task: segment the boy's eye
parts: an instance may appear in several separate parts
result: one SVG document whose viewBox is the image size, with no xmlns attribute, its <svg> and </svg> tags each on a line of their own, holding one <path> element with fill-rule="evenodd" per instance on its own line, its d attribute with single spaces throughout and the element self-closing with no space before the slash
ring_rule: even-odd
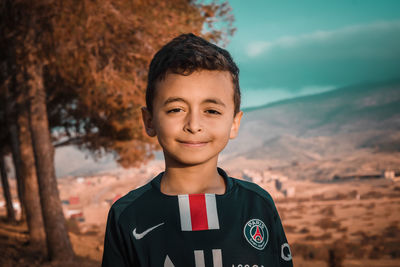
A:
<svg viewBox="0 0 400 267">
<path fill-rule="evenodd" d="M 168 109 L 167 113 L 177 113 L 182 111 L 182 109 L 180 108 L 174 108 L 169 110 Z"/>
<path fill-rule="evenodd" d="M 206 113 L 217 115 L 222 114 L 218 111 L 213 109 L 208 109 L 210 110 L 206 110 Z"/>
</svg>

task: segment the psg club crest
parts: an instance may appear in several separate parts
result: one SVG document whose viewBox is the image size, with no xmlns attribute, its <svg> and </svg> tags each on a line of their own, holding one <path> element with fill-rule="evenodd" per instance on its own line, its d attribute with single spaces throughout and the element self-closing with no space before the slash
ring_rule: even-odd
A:
<svg viewBox="0 0 400 267">
<path fill-rule="evenodd" d="M 243 232 L 244 234 L 245 239 L 255 248 L 259 250 L 263 250 L 268 242 L 269 235 L 268 230 L 265 224 L 261 220 L 257 219 L 251 219 L 245 224 Z"/>
</svg>

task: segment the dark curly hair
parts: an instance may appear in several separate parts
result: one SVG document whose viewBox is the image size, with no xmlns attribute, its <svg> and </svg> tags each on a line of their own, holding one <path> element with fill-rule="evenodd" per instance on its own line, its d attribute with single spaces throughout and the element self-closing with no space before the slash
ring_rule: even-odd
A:
<svg viewBox="0 0 400 267">
<path fill-rule="evenodd" d="M 229 71 L 232 77 L 232 81 L 234 86 L 234 116 L 240 111 L 241 96 L 239 82 L 239 70 L 228 51 L 217 46 L 191 33 L 187 34 L 183 34 L 175 38 L 160 49 L 153 58 L 150 64 L 148 76 L 148 81 L 146 91 L 146 103 L 148 110 L 152 113 L 157 81 L 163 80 L 168 72 L 187 76 L 198 70 L 210 70 Z"/>
</svg>

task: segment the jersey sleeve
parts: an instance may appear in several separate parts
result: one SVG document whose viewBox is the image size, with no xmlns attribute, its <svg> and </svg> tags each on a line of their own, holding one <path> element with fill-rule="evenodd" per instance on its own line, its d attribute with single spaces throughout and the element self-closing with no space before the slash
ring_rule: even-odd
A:
<svg viewBox="0 0 400 267">
<path fill-rule="evenodd" d="M 276 211 L 277 217 L 276 215 L 275 225 L 275 229 L 277 233 L 277 238 L 276 240 L 277 244 L 276 244 L 278 248 L 280 253 L 279 258 L 279 266 L 286 267 L 291 267 L 293 266 L 292 257 L 291 251 L 283 228 L 278 212 Z"/>
<path fill-rule="evenodd" d="M 135 267 L 140 265 L 138 264 L 132 263 L 132 257 L 137 255 L 132 255 L 132 251 L 128 256 L 128 250 L 124 241 L 120 225 L 118 223 L 116 214 L 115 209 L 111 208 L 108 216 L 106 230 L 105 235 L 104 248 L 102 262 L 102 267 L 106 267 L 117 266 L 122 267 L 131 266 Z"/>
</svg>

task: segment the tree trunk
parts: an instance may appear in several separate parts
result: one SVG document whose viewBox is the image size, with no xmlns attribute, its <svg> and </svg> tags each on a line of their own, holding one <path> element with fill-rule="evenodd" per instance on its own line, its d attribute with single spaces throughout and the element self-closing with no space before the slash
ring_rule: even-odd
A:
<svg viewBox="0 0 400 267">
<path fill-rule="evenodd" d="M 31 247 L 36 249 L 44 256 L 47 254 L 46 239 L 44 228 L 39 192 L 38 183 L 36 172 L 35 162 L 29 126 L 29 111 L 26 104 L 22 103 L 20 106 L 17 118 L 17 122 L 19 127 L 19 150 L 21 158 L 21 162 L 20 169 L 23 180 L 24 188 L 24 197 L 26 204 L 26 216 L 29 232 Z"/>
<path fill-rule="evenodd" d="M 21 212 L 20 220 L 24 221 L 26 217 L 25 214 L 25 204 L 24 195 L 23 178 L 20 171 L 21 162 L 21 158 L 19 152 L 18 130 L 16 123 L 16 105 L 15 98 L 10 94 L 16 90 L 16 80 L 14 75 L 5 85 L 5 94 L 6 98 L 5 107 L 5 115 L 9 132 L 9 138 L 11 151 L 14 167 L 15 172 L 15 176 L 17 183 L 17 191 L 20 204 Z"/>
<path fill-rule="evenodd" d="M 49 252 L 50 259 L 57 261 L 73 261 L 74 255 L 68 234 L 62 208 L 56 181 L 54 165 L 54 148 L 51 142 L 46 106 L 46 94 L 43 82 L 43 66 L 38 63 L 28 66 L 29 84 L 30 110 L 30 126 L 34 151 L 41 203 L 45 228 L 47 245 Z"/>
<path fill-rule="evenodd" d="M 26 213 L 25 210 L 26 203 L 24 197 L 24 190 L 25 192 L 24 186 L 23 179 L 22 175 L 20 171 L 21 161 L 21 156 L 19 153 L 18 130 L 14 120 L 12 120 L 16 118 L 12 115 L 8 116 L 9 138 L 10 136 L 11 151 L 15 173 L 15 177 L 17 182 L 17 189 L 18 197 L 20 204 L 21 211 L 20 221 L 25 221 L 26 217 Z"/>
<path fill-rule="evenodd" d="M 1 178 L 3 193 L 6 205 L 7 215 L 7 221 L 14 223 L 16 222 L 15 212 L 13 208 L 12 199 L 9 186 L 7 175 L 4 158 L 4 154 L 0 153 L 0 164 Z"/>
</svg>

